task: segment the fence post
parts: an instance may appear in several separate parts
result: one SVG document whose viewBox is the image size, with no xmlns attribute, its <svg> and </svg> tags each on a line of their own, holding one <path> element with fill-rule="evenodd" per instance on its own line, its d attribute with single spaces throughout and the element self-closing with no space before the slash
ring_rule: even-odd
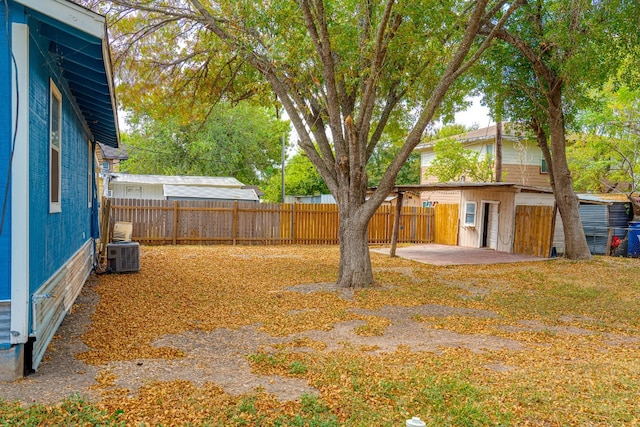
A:
<svg viewBox="0 0 640 427">
<path fill-rule="evenodd" d="M 291 244 L 296 244 L 296 240 L 295 225 L 296 224 L 295 217 L 296 213 L 295 204 L 295 203 L 291 204 L 291 213 L 290 222 Z"/>
<path fill-rule="evenodd" d="M 177 244 L 178 224 L 179 223 L 178 218 L 179 213 L 178 204 L 178 200 L 174 201 L 174 214 L 173 229 L 173 233 L 172 244 L 175 245 Z"/>
<path fill-rule="evenodd" d="M 232 232 L 233 234 L 232 239 L 234 247 L 235 246 L 237 242 L 237 237 L 238 217 L 238 201 L 236 200 L 234 201 L 233 214 L 233 228 Z"/>
<path fill-rule="evenodd" d="M 396 247 L 399 234 L 400 223 L 400 219 L 402 211 L 403 198 L 404 194 L 403 192 L 399 192 L 395 208 L 394 226 L 393 227 L 390 252 L 390 257 L 396 257 Z"/>
<path fill-rule="evenodd" d="M 605 252 L 605 256 L 610 256 L 612 255 L 611 246 L 613 237 L 614 229 L 612 228 L 608 228 L 607 242 Z"/>
</svg>

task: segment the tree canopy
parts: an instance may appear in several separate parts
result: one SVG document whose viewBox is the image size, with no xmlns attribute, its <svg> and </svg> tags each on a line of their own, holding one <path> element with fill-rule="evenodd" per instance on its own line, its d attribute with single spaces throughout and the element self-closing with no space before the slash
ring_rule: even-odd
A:
<svg viewBox="0 0 640 427">
<path fill-rule="evenodd" d="M 563 220 L 567 257 L 574 259 L 589 259 L 590 255 L 582 227 L 578 203 L 566 157 L 566 128 L 573 123 L 577 111 L 589 99 L 586 95 L 589 88 L 601 85 L 616 72 L 622 61 L 638 40 L 639 33 L 637 19 L 640 14 L 640 7 L 637 2 L 625 0 L 592 1 L 584 0 L 533 0 L 525 3 L 497 33 L 496 37 L 502 41 L 484 59 L 486 68 L 483 75 L 485 102 L 491 106 L 497 120 L 509 119 L 527 123 L 534 135 L 547 163 L 557 205 Z M 481 30 L 485 35 L 495 29 L 490 23 Z"/>
<path fill-rule="evenodd" d="M 323 179 L 305 154 L 299 151 L 286 163 L 285 170 L 285 191 L 287 195 L 306 195 L 327 194 L 329 191 Z M 279 171 L 272 176 L 265 190 L 265 199 L 272 202 L 281 202 L 281 188 L 282 176 Z"/>
<path fill-rule="evenodd" d="M 482 156 L 480 152 L 464 148 L 464 146 L 461 142 L 451 138 L 445 138 L 435 142 L 434 148 L 435 158 L 425 173 L 429 176 L 434 176 L 438 178 L 439 182 L 462 181 L 467 177 L 474 181 L 481 182 L 491 182 L 493 178 L 492 168 L 494 159 Z"/>
<path fill-rule="evenodd" d="M 272 111 L 245 102 L 235 106 L 219 103 L 203 122 L 183 122 L 179 114 L 163 118 L 153 118 L 148 115 L 128 117 L 131 128 L 124 141 L 128 148 L 129 158 L 122 166 L 123 170 L 132 173 L 177 175 L 232 176 L 246 184 L 264 185 L 280 166 L 282 136 L 289 131 L 288 123 L 276 119 Z"/>
<path fill-rule="evenodd" d="M 136 102 L 146 103 L 148 98 L 171 99 L 173 104 L 187 102 L 193 115 L 206 115 L 222 98 L 237 99 L 256 94 L 264 104 L 280 103 L 298 134 L 300 146 L 324 180 L 337 202 L 340 219 L 340 265 L 338 281 L 341 286 L 367 286 L 373 283 L 366 233 L 369 219 L 393 188 L 399 171 L 433 119 L 451 112 L 466 90 L 467 81 L 461 78 L 490 45 L 493 37 L 520 2 L 504 0 L 420 0 L 406 1 L 384 0 L 274 0 L 267 2 L 248 0 L 175 0 L 171 1 L 114 0 L 105 2 L 110 6 L 115 31 L 114 46 L 123 67 L 122 83 L 132 88 Z M 410 126 L 399 144 L 399 149 L 380 180 L 377 191 L 366 200 L 367 166 L 377 146 L 387 133 L 393 115 L 411 115 Z M 479 37 L 480 29 L 490 23 L 494 29 Z M 265 82 L 274 94 L 268 96 Z"/>
<path fill-rule="evenodd" d="M 574 139 L 568 148 L 568 158 L 574 174 L 576 187 L 581 191 L 618 192 L 627 194 L 634 207 L 634 214 L 640 217 L 640 206 L 632 194 L 636 193 L 640 187 L 640 89 L 632 90 L 624 85 L 615 89 L 611 83 L 595 93 L 593 97 L 598 98 L 597 107 L 587 110 L 580 116 L 581 132 L 576 133 Z"/>
</svg>

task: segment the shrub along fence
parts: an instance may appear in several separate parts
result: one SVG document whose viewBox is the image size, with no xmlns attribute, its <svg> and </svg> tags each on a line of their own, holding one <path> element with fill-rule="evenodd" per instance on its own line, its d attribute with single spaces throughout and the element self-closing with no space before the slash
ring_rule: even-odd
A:
<svg viewBox="0 0 640 427">
<path fill-rule="evenodd" d="M 337 206 L 333 204 L 278 204 L 228 201 L 182 201 L 127 199 L 111 199 L 109 216 L 112 229 L 114 223 L 120 221 L 133 223 L 132 240 L 148 245 L 217 244 L 269 245 L 290 244 L 338 244 L 338 215 Z M 432 243 L 434 239 L 434 208 L 404 207 L 400 216 L 398 243 Z M 387 244 L 391 242 L 395 211 L 395 206 L 381 206 L 371 220 L 369 226 L 369 242 L 373 244 Z"/>
</svg>

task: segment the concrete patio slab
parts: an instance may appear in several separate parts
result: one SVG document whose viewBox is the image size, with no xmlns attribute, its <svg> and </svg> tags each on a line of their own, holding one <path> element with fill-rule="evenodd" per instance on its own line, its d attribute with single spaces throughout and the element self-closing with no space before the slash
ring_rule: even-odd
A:
<svg viewBox="0 0 640 427">
<path fill-rule="evenodd" d="M 551 258 L 542 258 L 533 256 L 500 252 L 491 249 L 483 248 L 474 248 L 455 246 L 436 244 L 428 244 L 426 245 L 416 245 L 396 248 L 396 255 L 400 257 L 424 263 L 441 266 L 448 265 L 469 265 L 507 263 L 541 261 L 549 260 Z M 371 251 L 376 253 L 389 254 L 390 248 L 372 248 Z"/>
</svg>

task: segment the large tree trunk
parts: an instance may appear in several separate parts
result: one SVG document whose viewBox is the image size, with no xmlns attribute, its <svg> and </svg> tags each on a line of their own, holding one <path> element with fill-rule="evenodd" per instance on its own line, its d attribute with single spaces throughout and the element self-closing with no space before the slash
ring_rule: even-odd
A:
<svg viewBox="0 0 640 427">
<path fill-rule="evenodd" d="M 357 287 L 368 287 L 374 284 L 372 268 L 368 244 L 368 223 L 370 218 L 362 211 L 355 211 L 355 209 L 346 207 L 351 211 L 347 214 L 341 213 L 340 218 L 339 232 L 340 252 L 340 264 L 337 285 L 344 288 Z"/>
<path fill-rule="evenodd" d="M 573 189 L 572 180 L 566 157 L 566 143 L 563 112 L 562 107 L 562 97 L 561 84 L 557 84 L 549 93 L 549 107 L 548 111 L 551 146 L 551 157 L 552 163 L 548 165 L 552 171 L 555 200 L 562 219 L 565 238 L 565 255 L 568 259 L 577 260 L 586 260 L 592 258 L 585 236 L 580 215 L 579 202 Z"/>
</svg>

